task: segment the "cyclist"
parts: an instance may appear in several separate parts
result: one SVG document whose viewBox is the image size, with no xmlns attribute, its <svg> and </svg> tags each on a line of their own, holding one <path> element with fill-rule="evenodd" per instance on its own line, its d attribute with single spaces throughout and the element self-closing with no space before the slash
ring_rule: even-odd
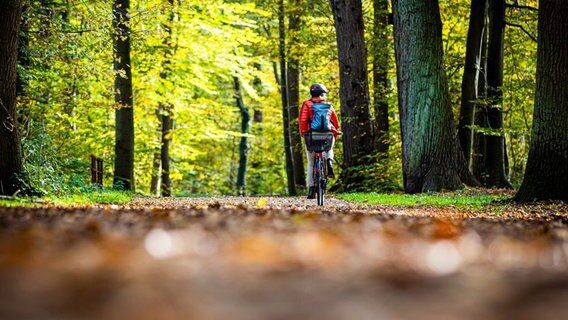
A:
<svg viewBox="0 0 568 320">
<path fill-rule="evenodd" d="M 326 99 L 328 91 L 323 84 L 315 83 L 310 86 L 310 92 L 311 98 L 303 102 L 300 112 L 299 119 L 299 127 L 301 136 L 303 137 L 311 131 L 310 124 L 314 115 L 314 111 L 312 107 L 314 103 L 327 103 Z M 328 177 L 335 177 L 332 165 L 334 155 L 333 151 L 333 147 L 336 137 L 340 134 L 338 118 L 336 113 L 331 105 L 328 111 L 329 128 L 334 137 L 331 149 L 326 153 L 328 173 L 327 174 Z M 315 199 L 315 190 L 313 174 L 314 153 L 309 151 L 306 148 L 307 160 L 307 183 L 309 187 L 308 195 L 308 199 Z"/>
</svg>

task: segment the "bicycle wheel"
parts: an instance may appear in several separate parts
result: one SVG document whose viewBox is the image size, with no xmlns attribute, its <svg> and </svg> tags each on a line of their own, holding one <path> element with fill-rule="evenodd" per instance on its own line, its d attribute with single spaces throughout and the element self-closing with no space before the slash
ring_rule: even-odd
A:
<svg viewBox="0 0 568 320">
<path fill-rule="evenodd" d="M 317 201 L 318 205 L 323 206 L 325 197 L 324 195 L 325 193 L 325 183 L 323 179 L 320 179 L 317 184 L 318 184 L 317 189 Z"/>
<path fill-rule="evenodd" d="M 322 206 L 324 205 L 325 183 L 325 167 L 322 158 L 317 158 L 316 161 L 316 177 L 315 181 L 316 185 L 317 203 L 318 205 Z"/>
</svg>

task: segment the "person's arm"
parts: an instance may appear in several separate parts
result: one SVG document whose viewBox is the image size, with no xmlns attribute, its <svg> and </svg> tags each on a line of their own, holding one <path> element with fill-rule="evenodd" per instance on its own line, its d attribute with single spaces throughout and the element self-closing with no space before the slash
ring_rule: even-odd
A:
<svg viewBox="0 0 568 320">
<path fill-rule="evenodd" d="M 330 121 L 331 123 L 334 128 L 332 130 L 335 136 L 337 136 L 340 132 L 340 128 L 339 124 L 338 117 L 335 111 L 332 106 L 331 110 L 330 119 Z M 333 130 L 334 129 L 336 130 Z"/>
<path fill-rule="evenodd" d="M 302 137 L 307 133 L 309 132 L 310 128 L 309 124 L 310 114 L 310 107 L 311 103 L 309 100 L 305 101 L 304 101 L 301 107 L 299 118 L 299 125 L 300 133 Z"/>
</svg>

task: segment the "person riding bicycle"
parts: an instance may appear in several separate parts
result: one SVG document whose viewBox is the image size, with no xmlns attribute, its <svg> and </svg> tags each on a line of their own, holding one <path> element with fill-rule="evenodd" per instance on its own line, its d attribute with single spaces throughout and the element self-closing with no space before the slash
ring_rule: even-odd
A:
<svg viewBox="0 0 568 320">
<path fill-rule="evenodd" d="M 326 154 L 327 160 L 327 177 L 335 177 L 332 165 L 333 157 L 334 159 L 333 147 L 336 137 L 340 134 L 338 118 L 333 106 L 326 101 L 328 90 L 323 84 L 315 83 L 310 86 L 310 92 L 311 98 L 303 102 L 301 108 L 299 118 L 299 127 L 301 136 L 303 137 L 313 129 L 310 126 L 314 115 L 314 111 L 312 107 L 315 104 L 324 103 L 330 105 L 327 114 L 329 132 L 333 133 L 334 137 L 331 148 Z M 306 148 L 307 162 L 307 183 L 309 187 L 308 195 L 308 199 L 315 199 L 315 189 L 313 175 L 314 153 L 309 151 Z"/>
</svg>

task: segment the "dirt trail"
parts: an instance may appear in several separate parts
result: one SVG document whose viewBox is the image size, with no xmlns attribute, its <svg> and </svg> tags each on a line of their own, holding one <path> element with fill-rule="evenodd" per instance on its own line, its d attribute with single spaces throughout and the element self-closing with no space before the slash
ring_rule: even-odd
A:
<svg viewBox="0 0 568 320">
<path fill-rule="evenodd" d="M 559 319 L 568 316 L 568 205 L 555 203 L 533 206 L 501 206 L 499 212 L 467 211 L 451 208 L 372 206 L 357 206 L 332 198 L 323 209 L 302 198 L 251 197 L 247 198 L 140 198 L 127 206 L 97 206 L 86 208 L 0 208 L 0 319 L 382 319 Z"/>
</svg>

